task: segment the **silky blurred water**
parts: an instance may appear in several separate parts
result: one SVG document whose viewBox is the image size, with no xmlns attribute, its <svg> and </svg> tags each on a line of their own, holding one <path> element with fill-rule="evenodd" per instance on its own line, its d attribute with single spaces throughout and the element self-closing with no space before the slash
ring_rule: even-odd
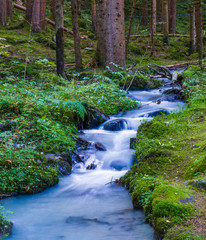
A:
<svg viewBox="0 0 206 240">
<path fill-rule="evenodd" d="M 14 212 L 9 218 L 14 222 L 13 233 L 6 239 L 19 240 L 55 240 L 59 239 L 78 240 L 154 240 L 154 232 L 152 227 L 146 223 L 143 212 L 139 210 L 134 210 L 128 192 L 122 187 L 116 184 L 107 184 L 107 183 L 120 177 L 126 173 L 131 166 L 134 152 L 130 147 L 130 138 L 136 137 L 136 130 L 143 120 L 149 119 L 146 114 L 154 111 L 163 110 L 171 111 L 183 106 L 184 103 L 180 101 L 169 102 L 163 100 L 160 105 L 152 101 L 161 97 L 163 90 L 152 90 L 148 91 L 135 91 L 129 92 L 132 96 L 142 103 L 142 108 L 119 114 L 113 117 L 109 121 L 117 119 L 125 119 L 127 123 L 127 127 L 121 131 L 112 132 L 104 130 L 104 126 L 100 126 L 99 129 L 85 130 L 81 137 L 89 141 L 102 143 L 107 149 L 107 151 L 92 151 L 85 165 L 83 164 L 78 164 L 74 167 L 71 175 L 60 179 L 60 183 L 56 186 L 45 191 L 39 194 L 16 197 L 4 200 L 1 203 L 5 208 Z M 93 163 L 98 167 L 94 170 L 86 170 L 86 166 Z"/>
</svg>

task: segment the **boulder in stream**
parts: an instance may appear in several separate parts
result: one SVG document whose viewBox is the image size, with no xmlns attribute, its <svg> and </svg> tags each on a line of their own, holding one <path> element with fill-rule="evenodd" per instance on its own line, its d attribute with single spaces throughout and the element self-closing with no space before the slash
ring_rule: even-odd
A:
<svg viewBox="0 0 206 240">
<path fill-rule="evenodd" d="M 114 119 L 116 120 L 112 120 L 108 122 L 104 125 L 104 130 L 113 131 L 119 131 L 125 129 L 127 129 L 127 121 L 124 119 Z"/>
</svg>

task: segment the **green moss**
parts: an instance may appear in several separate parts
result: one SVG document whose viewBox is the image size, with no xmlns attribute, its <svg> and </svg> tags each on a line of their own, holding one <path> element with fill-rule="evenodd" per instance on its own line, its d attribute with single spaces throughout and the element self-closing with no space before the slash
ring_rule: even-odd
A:
<svg viewBox="0 0 206 240">
<path fill-rule="evenodd" d="M 172 229 L 165 235 L 164 240 L 202 240 L 204 239 L 194 233 L 191 229 L 187 228 L 182 228 L 184 229 Z"/>
<path fill-rule="evenodd" d="M 198 159 L 197 159 L 194 161 L 192 163 L 187 169 L 185 175 L 186 179 L 190 179 L 199 174 L 204 174 L 202 173 L 206 174 L 206 156 L 203 156 Z"/>
</svg>

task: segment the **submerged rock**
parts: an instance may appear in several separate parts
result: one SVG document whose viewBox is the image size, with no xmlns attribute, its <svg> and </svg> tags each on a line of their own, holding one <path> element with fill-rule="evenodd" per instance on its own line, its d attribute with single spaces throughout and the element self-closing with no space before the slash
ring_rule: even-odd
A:
<svg viewBox="0 0 206 240">
<path fill-rule="evenodd" d="M 158 110 L 153 112 L 146 113 L 142 115 L 138 116 L 141 117 L 155 117 L 161 115 L 168 115 L 169 113 L 169 111 L 168 110 L 160 109 L 162 110 Z"/>
<path fill-rule="evenodd" d="M 107 151 L 106 147 L 102 144 L 98 142 L 96 143 L 95 144 L 95 148 L 99 150 L 100 151 Z"/>
<path fill-rule="evenodd" d="M 127 168 L 127 163 L 121 160 L 116 160 L 112 162 L 110 166 L 110 167 L 115 169 L 119 171 L 124 170 L 122 169 Z"/>
<path fill-rule="evenodd" d="M 112 120 L 108 122 L 104 125 L 104 130 L 113 131 L 119 131 L 127 128 L 127 121 L 124 119 L 114 119 L 116 120 Z"/>
</svg>

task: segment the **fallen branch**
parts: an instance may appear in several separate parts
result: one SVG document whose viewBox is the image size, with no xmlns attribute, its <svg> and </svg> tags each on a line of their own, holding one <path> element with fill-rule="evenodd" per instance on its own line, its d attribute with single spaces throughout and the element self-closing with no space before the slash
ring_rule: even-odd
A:
<svg viewBox="0 0 206 240">
<path fill-rule="evenodd" d="M 26 11 L 26 7 L 23 6 L 18 4 L 14 4 L 14 8 L 15 7 L 21 10 Z M 49 19 L 50 18 L 45 18 L 45 19 L 48 23 L 54 27 L 55 27 L 55 22 Z M 65 32 L 67 32 L 72 35 L 73 35 L 73 31 L 65 27 L 63 28 Z M 83 35 L 79 37 L 82 39 L 86 39 L 89 37 L 87 35 Z"/>
<path fill-rule="evenodd" d="M 111 181 L 105 184 L 106 185 L 114 183 L 119 183 L 119 179 L 115 179 L 117 180 Z"/>
<path fill-rule="evenodd" d="M 131 35 L 130 38 L 142 38 L 149 37 L 147 38 L 151 37 L 151 34 L 148 34 L 144 35 Z M 175 34 L 169 34 L 169 37 L 185 37 L 189 38 L 190 36 L 189 35 Z M 162 37 L 165 35 L 161 34 L 154 34 L 154 36 L 158 37 Z"/>
</svg>

